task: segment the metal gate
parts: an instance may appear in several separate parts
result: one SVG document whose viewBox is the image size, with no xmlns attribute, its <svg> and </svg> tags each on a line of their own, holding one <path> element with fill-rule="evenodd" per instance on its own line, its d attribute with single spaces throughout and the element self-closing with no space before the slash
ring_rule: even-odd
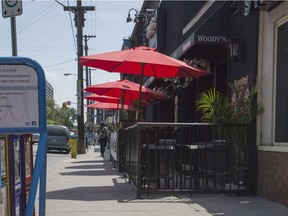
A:
<svg viewBox="0 0 288 216">
<path fill-rule="evenodd" d="M 254 148 L 248 148 L 253 145 L 247 142 L 247 126 L 243 125 L 217 125 L 201 123 L 154 123 L 141 122 L 124 130 L 122 140 L 124 159 L 123 163 L 125 172 L 137 190 L 137 197 L 141 194 L 160 193 L 247 193 L 254 184 L 254 179 L 250 179 L 249 177 L 252 170 L 250 157 L 257 152 L 252 152 Z"/>
</svg>

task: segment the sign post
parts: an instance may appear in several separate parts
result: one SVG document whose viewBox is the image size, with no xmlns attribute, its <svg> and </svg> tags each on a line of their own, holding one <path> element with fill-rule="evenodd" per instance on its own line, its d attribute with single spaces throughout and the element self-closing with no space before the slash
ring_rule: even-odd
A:
<svg viewBox="0 0 288 216">
<path fill-rule="evenodd" d="M 11 34 L 12 50 L 12 54 L 13 56 L 17 56 L 17 43 L 16 24 L 16 18 L 15 16 L 21 15 L 23 10 L 22 9 L 22 0 L 2 0 L 2 16 L 5 18 L 10 17 L 11 25 Z"/>
</svg>

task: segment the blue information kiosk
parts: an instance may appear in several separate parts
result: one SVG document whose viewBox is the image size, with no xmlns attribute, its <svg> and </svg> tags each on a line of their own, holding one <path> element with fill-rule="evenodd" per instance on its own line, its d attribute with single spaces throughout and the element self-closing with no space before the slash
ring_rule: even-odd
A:
<svg viewBox="0 0 288 216">
<path fill-rule="evenodd" d="M 41 66 L 36 62 L 28 58 L 20 57 L 0 57 L 0 135 L 13 134 L 26 134 L 39 133 L 40 135 L 39 143 L 33 171 L 31 184 L 27 203 L 25 213 L 26 216 L 32 216 L 34 211 L 36 196 L 38 189 L 38 182 L 39 184 L 39 216 L 44 216 L 46 207 L 45 205 L 46 201 L 46 141 L 47 137 L 46 124 L 46 81 L 44 72 Z"/>
</svg>

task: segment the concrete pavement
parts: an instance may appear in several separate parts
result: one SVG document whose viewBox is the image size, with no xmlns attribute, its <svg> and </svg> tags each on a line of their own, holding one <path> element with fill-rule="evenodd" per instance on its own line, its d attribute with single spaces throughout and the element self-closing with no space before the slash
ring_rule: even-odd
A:
<svg viewBox="0 0 288 216">
<path fill-rule="evenodd" d="M 198 216 L 224 215 L 229 216 L 288 216 L 288 207 L 267 200 L 257 196 L 236 196 L 214 195 L 186 195 L 176 196 L 158 195 L 142 196 L 142 199 L 136 199 L 136 193 L 132 185 L 123 178 L 123 174 L 114 169 L 109 159 L 109 150 L 106 149 L 105 158 L 100 157 L 99 150 L 90 149 L 86 154 L 81 155 L 77 155 L 77 159 L 70 159 L 64 160 L 52 167 L 47 167 L 47 185 L 46 216 L 93 216 L 128 216 L 132 215 L 143 216 L 160 216 L 164 215 L 171 216 L 175 215 L 180 216 L 185 216 L 189 215 Z"/>
</svg>

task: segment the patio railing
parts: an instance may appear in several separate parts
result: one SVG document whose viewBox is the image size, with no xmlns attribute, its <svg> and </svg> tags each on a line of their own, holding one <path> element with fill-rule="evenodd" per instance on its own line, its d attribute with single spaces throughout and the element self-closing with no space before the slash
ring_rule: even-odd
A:
<svg viewBox="0 0 288 216">
<path fill-rule="evenodd" d="M 252 144 L 247 142 L 247 126 L 243 125 L 226 125 L 199 123 L 170 123 L 140 122 L 121 132 L 121 136 L 119 145 L 122 149 L 119 157 L 121 166 L 131 183 L 135 186 L 138 198 L 141 194 L 160 193 L 169 193 L 173 194 L 180 193 L 246 193 L 250 191 L 254 184 L 255 179 L 248 178 L 254 169 L 252 159 L 256 152 L 253 152 Z"/>
</svg>

